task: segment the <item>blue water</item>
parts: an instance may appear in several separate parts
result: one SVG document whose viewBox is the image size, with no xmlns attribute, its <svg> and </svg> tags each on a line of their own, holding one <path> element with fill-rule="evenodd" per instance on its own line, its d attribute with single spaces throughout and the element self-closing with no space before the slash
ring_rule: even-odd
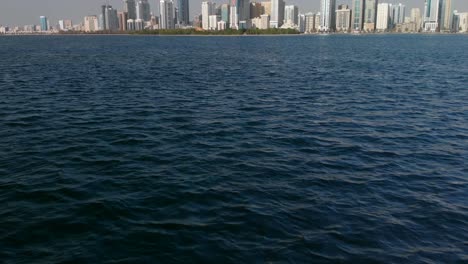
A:
<svg viewBox="0 0 468 264">
<path fill-rule="evenodd" d="M 41 36 L 0 37 L 0 263 L 363 263 L 468 263 L 468 52 L 468 36 L 383 35 L 379 36 L 242 37 Z"/>
</svg>

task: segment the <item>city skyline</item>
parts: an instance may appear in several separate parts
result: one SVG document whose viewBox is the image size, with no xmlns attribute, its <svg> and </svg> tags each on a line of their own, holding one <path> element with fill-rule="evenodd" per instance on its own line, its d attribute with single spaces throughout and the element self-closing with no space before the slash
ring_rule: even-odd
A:
<svg viewBox="0 0 468 264">
<path fill-rule="evenodd" d="M 82 21 L 85 16 L 99 14 L 99 6 L 107 0 L 98 1 L 94 0 L 82 0 L 78 1 L 68 0 L 44 0 L 40 2 L 27 0 L 7 0 L 1 4 L 0 13 L 0 25 L 16 25 L 39 24 L 39 16 L 47 16 L 50 23 L 54 24 L 63 19 L 71 19 L 75 21 Z M 311 11 L 320 11 L 320 0 L 287 0 L 285 4 L 293 4 L 299 6 L 299 12 L 303 13 Z M 424 6 L 424 0 L 407 0 L 403 1 L 391 0 L 380 2 L 397 3 L 403 3 L 409 8 L 416 7 L 423 10 Z M 190 0 L 190 13 L 189 17 L 191 21 L 195 15 L 201 14 L 201 4 L 202 0 Z M 453 9 L 461 11 L 468 9 L 468 1 L 456 0 L 452 0 Z M 109 4 L 118 10 L 123 10 L 124 6 L 124 1 L 120 0 L 108 0 Z M 150 0 L 151 12 L 159 16 L 159 0 Z M 351 0 L 338 0 L 336 5 L 343 4 L 347 4 L 351 6 Z M 212 1 L 219 5 L 231 2 L 227 0 Z"/>
</svg>

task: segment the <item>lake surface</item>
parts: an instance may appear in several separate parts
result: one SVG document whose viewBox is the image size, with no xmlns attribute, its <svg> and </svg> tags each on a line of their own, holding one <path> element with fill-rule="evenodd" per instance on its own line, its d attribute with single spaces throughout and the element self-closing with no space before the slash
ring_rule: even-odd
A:
<svg viewBox="0 0 468 264">
<path fill-rule="evenodd" d="M 468 263 L 468 51 L 468 36 L 406 35 L 380 35 L 376 36 L 229 37 L 56 36 L 0 37 L 0 262 L 7 263 L 361 263 Z"/>
</svg>

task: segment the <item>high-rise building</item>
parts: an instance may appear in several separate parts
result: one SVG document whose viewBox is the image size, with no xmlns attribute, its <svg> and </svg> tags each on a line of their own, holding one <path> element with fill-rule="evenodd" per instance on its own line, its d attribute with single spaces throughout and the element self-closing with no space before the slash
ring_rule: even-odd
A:
<svg viewBox="0 0 468 264">
<path fill-rule="evenodd" d="M 273 28 L 278 28 L 282 26 L 284 19 L 285 2 L 282 0 L 271 0 L 271 10 L 270 27 Z"/>
<path fill-rule="evenodd" d="M 85 17 L 84 18 L 84 31 L 87 32 L 94 32 L 99 30 L 99 26 L 98 17 L 96 16 L 87 16 Z"/>
<path fill-rule="evenodd" d="M 40 16 L 40 21 L 41 31 L 48 31 L 49 29 L 49 25 L 48 18 L 44 16 Z"/>
<path fill-rule="evenodd" d="M 321 0 L 321 14 L 320 31 L 328 32 L 337 30 L 336 29 L 336 17 L 335 19 L 336 11 L 335 7 L 336 5 L 336 0 Z"/>
<path fill-rule="evenodd" d="M 73 28 L 73 25 L 71 20 L 67 19 L 69 20 L 60 20 L 58 21 L 59 25 L 59 29 L 63 31 L 70 30 L 74 29 Z"/>
<path fill-rule="evenodd" d="M 411 12 L 410 22 L 414 23 L 416 26 L 416 31 L 419 31 L 421 28 L 421 21 L 422 23 L 421 17 L 421 13 L 419 8 L 413 8 L 412 7 Z"/>
<path fill-rule="evenodd" d="M 117 10 L 113 9 L 111 5 L 102 5 L 101 8 L 101 13 L 99 19 L 100 24 L 100 28 L 101 30 L 110 31 L 114 31 L 118 30 L 119 26 L 118 18 L 117 14 Z"/>
<path fill-rule="evenodd" d="M 316 20 L 316 14 L 312 13 L 307 13 L 306 15 L 305 13 L 304 29 L 304 33 L 311 33 L 316 31 L 316 24 L 315 26 Z"/>
<path fill-rule="evenodd" d="M 467 33 L 468 33 L 468 12 L 463 12 L 465 13 L 458 13 L 458 22 L 457 29 L 458 27 L 458 32 Z"/>
<path fill-rule="evenodd" d="M 151 20 L 151 8 L 148 0 L 140 0 L 137 2 L 136 11 L 137 19 L 140 19 L 146 22 Z"/>
<path fill-rule="evenodd" d="M 365 4 L 364 23 L 363 30 L 369 32 L 373 32 L 376 28 L 377 10 L 378 0 L 365 0 Z"/>
<path fill-rule="evenodd" d="M 262 2 L 261 1 L 262 9 L 262 14 L 266 14 L 271 16 L 271 1 L 266 2 L 266 1 Z"/>
<path fill-rule="evenodd" d="M 239 21 L 246 21 L 250 19 L 250 0 L 233 0 L 237 2 L 238 10 Z"/>
<path fill-rule="evenodd" d="M 221 16 L 221 21 L 222 21 L 226 22 L 226 26 L 228 26 L 230 23 L 230 6 L 228 4 L 224 4 L 220 6 Z"/>
<path fill-rule="evenodd" d="M 286 7 L 285 5 L 284 18 L 284 23 L 288 25 L 297 25 L 299 24 L 298 20 L 299 16 L 299 10 L 298 6 L 292 5 L 287 5 Z"/>
<path fill-rule="evenodd" d="M 348 5 L 339 5 L 337 10 L 336 11 L 336 30 L 340 32 L 348 32 L 351 26 L 351 9 L 349 9 Z"/>
<path fill-rule="evenodd" d="M 141 19 L 136 19 L 134 23 L 135 27 L 135 30 L 138 31 L 144 30 L 145 21 L 144 21 Z"/>
<path fill-rule="evenodd" d="M 441 3 L 441 12 L 440 17 L 441 15 L 440 24 L 440 30 L 443 31 L 447 32 L 451 31 L 452 17 L 453 12 L 452 5 L 452 0 L 443 0 Z"/>
<path fill-rule="evenodd" d="M 128 19 L 127 22 L 127 31 L 134 31 L 135 29 L 135 20 L 133 19 Z"/>
<path fill-rule="evenodd" d="M 120 31 L 127 31 L 127 22 L 129 18 L 128 17 L 128 13 L 126 12 L 118 12 L 119 28 Z"/>
<path fill-rule="evenodd" d="M 189 13 L 190 12 L 189 7 L 189 0 L 178 0 L 178 23 L 181 25 L 188 25 L 190 24 Z"/>
<path fill-rule="evenodd" d="M 218 23 L 220 20 L 220 16 L 216 15 L 210 15 L 209 18 L 209 30 L 218 30 Z"/>
<path fill-rule="evenodd" d="M 365 1 L 367 0 L 353 0 L 352 11 L 352 30 L 359 31 L 363 30 L 364 21 L 365 9 Z"/>
<path fill-rule="evenodd" d="M 405 23 L 406 7 L 406 6 L 400 3 L 397 5 L 393 6 L 393 24 L 401 24 Z"/>
<path fill-rule="evenodd" d="M 209 30 L 210 28 L 210 16 L 215 14 L 215 4 L 209 1 L 206 1 L 202 2 L 202 28 L 205 30 Z"/>
<path fill-rule="evenodd" d="M 259 28 L 262 29 L 269 29 L 270 25 L 270 15 L 266 14 L 262 14 L 260 17 L 261 19 L 261 23 Z"/>
<path fill-rule="evenodd" d="M 378 3 L 377 14 L 377 22 L 376 29 L 381 32 L 385 32 L 385 31 L 389 30 L 389 26 L 391 22 L 390 19 L 391 5 L 388 3 L 380 3 L 379 5 Z"/>
<path fill-rule="evenodd" d="M 231 7 L 236 7 L 237 16 L 239 21 L 246 21 L 250 19 L 250 0 L 231 0 Z"/>
<path fill-rule="evenodd" d="M 174 16 L 174 7 L 173 0 L 160 0 L 160 29 L 173 29 L 175 28 L 174 21 L 175 23 Z"/>
<path fill-rule="evenodd" d="M 239 19 L 237 10 L 237 6 L 231 6 L 230 9 L 230 28 L 233 29 L 239 29 Z"/>
<path fill-rule="evenodd" d="M 440 15 L 440 0 L 425 0 L 424 18 L 423 19 L 424 21 L 423 30 L 427 32 L 434 32 L 439 31 Z"/>
<path fill-rule="evenodd" d="M 251 4 L 250 2 L 250 17 L 251 19 L 256 18 L 260 18 L 260 17 L 263 13 L 263 9 L 261 3 L 256 2 L 252 2 Z"/>
<path fill-rule="evenodd" d="M 124 0 L 124 12 L 127 12 L 129 20 L 130 19 L 135 20 L 137 18 L 136 11 L 136 5 L 135 0 Z"/>
</svg>

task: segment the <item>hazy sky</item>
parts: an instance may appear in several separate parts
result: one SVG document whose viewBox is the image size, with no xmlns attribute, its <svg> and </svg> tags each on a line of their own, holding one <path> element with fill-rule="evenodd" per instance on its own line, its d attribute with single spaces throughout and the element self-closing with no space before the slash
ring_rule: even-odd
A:
<svg viewBox="0 0 468 264">
<path fill-rule="evenodd" d="M 85 15 L 98 14 L 100 5 L 107 0 L 0 0 L 0 24 L 5 25 L 14 25 L 39 24 L 39 16 L 43 15 L 47 16 L 51 20 L 52 24 L 56 24 L 58 19 L 72 19 L 74 23 L 80 22 Z M 297 4 L 302 12 L 319 10 L 320 0 L 286 0 L 286 4 Z M 382 0 L 381 2 L 397 3 L 401 2 L 409 8 L 416 7 L 423 8 L 424 0 Z M 191 11 L 190 17 L 192 18 L 200 12 L 201 0 L 189 0 Z M 468 0 L 453 0 L 454 9 L 461 11 L 468 11 Z M 108 0 L 110 4 L 120 10 L 123 8 L 123 0 Z M 152 10 L 157 13 L 159 0 L 150 0 Z M 345 3 L 349 4 L 352 0 L 337 0 L 337 4 Z M 219 4 L 228 2 L 228 0 L 211 0 Z M 406 14 L 409 15 L 409 10 Z"/>
</svg>

